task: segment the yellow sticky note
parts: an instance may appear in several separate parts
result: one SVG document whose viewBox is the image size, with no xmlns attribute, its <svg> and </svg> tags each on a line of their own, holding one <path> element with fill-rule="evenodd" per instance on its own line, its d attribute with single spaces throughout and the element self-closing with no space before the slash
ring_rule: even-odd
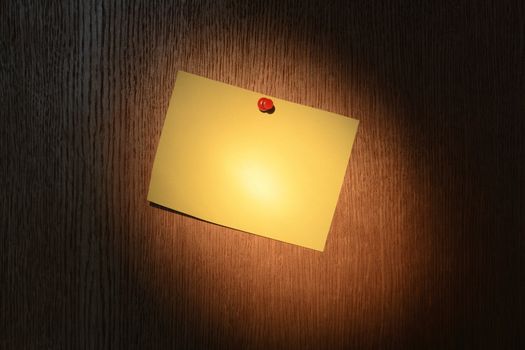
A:
<svg viewBox="0 0 525 350">
<path fill-rule="evenodd" d="M 271 114 L 263 113 L 256 107 L 259 98 L 268 96 L 184 72 L 179 70 L 167 113 L 153 166 L 148 198 L 150 202 L 214 223 L 282 241 L 322 251 L 325 245 L 358 126 L 358 120 L 271 97 L 276 110 Z"/>
</svg>

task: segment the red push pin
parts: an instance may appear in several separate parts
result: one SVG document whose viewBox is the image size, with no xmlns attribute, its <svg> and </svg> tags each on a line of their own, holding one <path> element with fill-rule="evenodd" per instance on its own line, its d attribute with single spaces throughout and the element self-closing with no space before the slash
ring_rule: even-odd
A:
<svg viewBox="0 0 525 350">
<path fill-rule="evenodd" d="M 272 112 L 276 109 L 275 108 L 271 99 L 264 97 L 263 97 L 259 99 L 257 104 L 260 111 L 264 113 L 274 113 Z"/>
</svg>

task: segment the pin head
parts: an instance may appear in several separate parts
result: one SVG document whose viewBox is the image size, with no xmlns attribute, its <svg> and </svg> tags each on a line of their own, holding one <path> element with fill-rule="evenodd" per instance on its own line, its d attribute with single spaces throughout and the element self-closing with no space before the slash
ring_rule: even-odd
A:
<svg viewBox="0 0 525 350">
<path fill-rule="evenodd" d="M 264 97 L 263 97 L 259 99 L 257 104 L 260 111 L 263 112 L 269 112 L 273 110 L 274 108 L 273 102 L 271 99 Z"/>
</svg>

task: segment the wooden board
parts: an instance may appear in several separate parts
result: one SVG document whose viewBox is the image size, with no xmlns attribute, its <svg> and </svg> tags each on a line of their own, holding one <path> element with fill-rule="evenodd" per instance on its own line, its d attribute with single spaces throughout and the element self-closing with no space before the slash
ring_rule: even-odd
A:
<svg viewBox="0 0 525 350">
<path fill-rule="evenodd" d="M 522 2 L 505 5 L 495 2 L 462 5 L 438 2 L 422 5 L 393 1 L 329 1 L 275 1 L 238 5 L 228 1 L 120 1 L 50 3 L 6 1 L 0 2 L 0 147 L 2 199 L 0 209 L 0 348 L 100 349 L 107 348 L 254 348 L 267 349 L 430 348 L 518 348 L 524 343 L 524 180 L 525 12 Z M 320 253 L 249 235 L 149 206 L 146 197 L 152 164 L 177 69 L 361 120 L 326 249 Z"/>
</svg>

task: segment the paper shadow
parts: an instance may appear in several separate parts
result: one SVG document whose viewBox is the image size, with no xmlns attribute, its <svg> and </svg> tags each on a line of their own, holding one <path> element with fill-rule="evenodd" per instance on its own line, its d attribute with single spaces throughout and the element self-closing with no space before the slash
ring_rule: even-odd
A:
<svg viewBox="0 0 525 350">
<path fill-rule="evenodd" d="M 196 217 L 167 207 L 161 205 L 153 202 L 149 202 L 150 207 L 151 207 L 167 211 L 171 213 L 178 214 L 185 217 L 197 220 L 203 222 L 207 223 L 224 227 L 226 227 L 219 224 Z"/>
</svg>

